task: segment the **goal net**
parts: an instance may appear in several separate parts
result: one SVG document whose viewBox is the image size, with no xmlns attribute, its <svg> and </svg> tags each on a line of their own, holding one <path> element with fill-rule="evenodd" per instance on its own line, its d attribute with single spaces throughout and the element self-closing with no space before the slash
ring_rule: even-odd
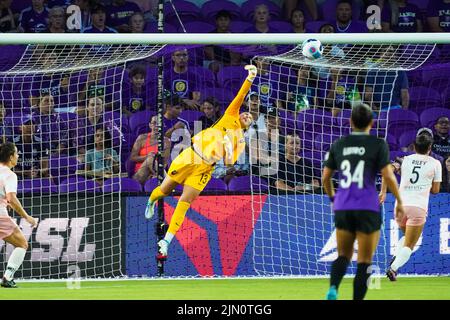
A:
<svg viewBox="0 0 450 320">
<path fill-rule="evenodd" d="M 15 171 L 19 179 L 18 191 L 22 202 L 28 213 L 40 221 L 38 228 L 33 231 L 25 219 L 16 219 L 30 245 L 23 265 L 17 273 L 16 278 L 75 278 L 115 277 L 124 275 L 124 246 L 122 202 L 120 194 L 124 172 L 122 154 L 130 148 L 130 134 L 122 113 L 122 95 L 125 63 L 138 59 L 149 57 L 160 50 L 163 46 L 119 45 L 29 45 L 24 51 L 19 62 L 8 70 L 0 73 L 0 94 L 2 111 L 2 141 L 13 141 L 18 148 L 20 159 Z M 13 247 L 1 241 L 2 253 L 1 259 L 5 268 Z"/>
</svg>

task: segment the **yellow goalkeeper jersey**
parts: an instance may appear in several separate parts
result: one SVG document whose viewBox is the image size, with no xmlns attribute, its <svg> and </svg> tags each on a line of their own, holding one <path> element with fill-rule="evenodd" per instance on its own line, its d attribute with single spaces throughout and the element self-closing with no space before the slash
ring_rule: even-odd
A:
<svg viewBox="0 0 450 320">
<path fill-rule="evenodd" d="M 212 164 L 222 159 L 226 165 L 231 165 L 235 163 L 240 155 L 245 149 L 245 141 L 242 128 L 240 122 L 239 114 L 240 108 L 252 84 L 249 80 L 245 80 L 237 95 L 227 108 L 223 116 L 211 127 L 200 132 L 192 138 L 192 146 L 195 152 L 199 154 L 207 163 Z"/>
</svg>

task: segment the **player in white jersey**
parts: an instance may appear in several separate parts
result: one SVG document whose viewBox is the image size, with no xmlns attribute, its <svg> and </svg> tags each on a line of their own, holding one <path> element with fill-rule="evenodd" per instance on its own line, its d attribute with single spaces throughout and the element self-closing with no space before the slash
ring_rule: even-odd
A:
<svg viewBox="0 0 450 320">
<path fill-rule="evenodd" d="M 392 281 L 396 281 L 399 268 L 403 266 L 408 261 L 417 242 L 421 236 L 427 215 L 430 192 L 434 194 L 438 193 L 442 179 L 442 167 L 439 161 L 429 156 L 433 141 L 429 135 L 417 135 L 414 145 L 416 153 L 405 157 L 404 158 L 401 165 L 401 172 L 400 193 L 403 200 L 403 204 L 405 213 L 403 216 L 396 216 L 396 222 L 405 235 L 398 241 L 396 252 L 386 273 L 387 277 Z M 386 191 L 383 183 L 381 197 L 384 201 L 384 196 Z"/>
<path fill-rule="evenodd" d="M 22 264 L 28 245 L 27 241 L 16 223 L 8 214 L 8 205 L 29 223 L 31 224 L 33 228 L 37 226 L 37 221 L 26 212 L 17 198 L 17 175 L 11 170 L 17 163 L 19 157 L 17 147 L 12 143 L 8 142 L 0 146 L 0 239 L 8 243 L 12 244 L 15 248 L 11 254 L 7 264 L 7 267 L 1 282 L 1 287 L 12 288 L 17 287 L 13 279 L 16 271 Z"/>
</svg>

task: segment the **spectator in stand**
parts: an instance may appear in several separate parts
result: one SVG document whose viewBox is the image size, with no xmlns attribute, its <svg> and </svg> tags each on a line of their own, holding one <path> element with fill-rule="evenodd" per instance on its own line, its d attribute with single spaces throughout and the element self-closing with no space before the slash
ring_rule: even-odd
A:
<svg viewBox="0 0 450 320">
<path fill-rule="evenodd" d="M 236 163 L 232 166 L 226 166 L 223 161 L 223 159 L 216 163 L 214 170 L 212 174 L 212 177 L 223 180 L 227 185 L 234 177 L 244 176 L 249 175 L 249 163 L 244 161 L 248 157 L 244 151 L 238 159 Z"/>
<path fill-rule="evenodd" d="M 423 27 L 422 22 L 420 18 L 420 9 L 416 5 L 407 3 L 407 0 L 394 0 L 389 2 L 383 7 L 382 14 L 382 28 L 383 32 L 423 32 Z"/>
<path fill-rule="evenodd" d="M 83 33 L 117 33 L 117 30 L 114 29 L 106 25 L 106 12 L 105 8 L 101 5 L 97 5 L 91 10 L 92 22 L 92 26 L 88 27 L 83 30 Z"/>
<path fill-rule="evenodd" d="M 136 12 L 132 15 L 130 16 L 129 21 L 129 32 L 132 33 L 144 33 L 145 31 L 145 26 L 146 24 L 144 19 L 144 15 L 140 12 Z"/>
<path fill-rule="evenodd" d="M 298 6 L 299 0 L 284 0 L 283 2 L 285 11 L 285 15 L 286 19 L 290 19 L 291 18 L 293 13 L 296 9 Z M 305 3 L 312 18 L 312 20 L 318 20 L 318 12 L 316 2 L 316 0 L 305 0 Z"/>
<path fill-rule="evenodd" d="M 56 6 L 50 9 L 49 10 L 48 28 L 43 32 L 50 33 L 65 33 L 66 31 L 66 16 L 64 8 L 59 6 Z"/>
<path fill-rule="evenodd" d="M 196 129 L 194 125 L 194 133 L 195 134 L 203 130 L 212 126 L 219 118 L 219 107 L 218 103 L 214 97 L 207 97 L 202 104 L 200 111 L 204 113 L 197 121 L 200 122 L 201 126 L 200 128 Z"/>
<path fill-rule="evenodd" d="M 182 99 L 182 102 L 185 108 L 189 110 L 198 110 L 200 106 L 201 93 L 200 92 L 199 87 L 202 82 L 197 74 L 189 71 L 188 63 L 189 59 L 189 55 L 187 49 L 181 49 L 173 52 L 172 56 L 173 68 L 169 70 L 165 69 L 164 81 L 166 88 L 171 88 L 170 92 Z"/>
<path fill-rule="evenodd" d="M 328 90 L 326 97 L 326 108 L 331 109 L 333 116 L 337 116 L 342 109 L 350 109 L 357 103 L 361 102 L 361 90 L 358 84 L 362 82 L 358 80 L 357 74 L 351 70 L 347 70 L 331 69 L 330 71 L 331 85 Z"/>
<path fill-rule="evenodd" d="M 49 9 L 57 6 L 65 8 L 70 5 L 71 0 L 46 0 L 47 7 L 49 8 Z"/>
<path fill-rule="evenodd" d="M 405 109 L 409 109 L 409 84 L 406 72 L 401 70 L 397 72 L 393 71 L 381 71 L 377 69 L 377 64 L 380 62 L 387 61 L 395 59 L 395 51 L 393 47 L 387 47 L 381 54 L 380 58 L 378 59 L 367 73 L 365 82 L 364 95 L 364 101 L 371 106 L 373 110 Z"/>
<path fill-rule="evenodd" d="M 319 33 L 335 33 L 335 28 L 332 24 L 326 23 L 322 25 L 319 29 Z"/>
<path fill-rule="evenodd" d="M 15 16 L 11 9 L 11 4 L 12 0 L 0 0 L 0 32 L 2 33 L 17 32 L 17 27 L 15 19 Z"/>
<path fill-rule="evenodd" d="M 305 158 L 300 156 L 301 146 L 301 138 L 297 135 L 286 135 L 286 152 L 280 156 L 279 162 L 278 173 L 276 177 L 272 178 L 274 187 L 279 191 L 310 192 L 320 187 L 319 180 L 314 177 L 313 170 L 313 165 L 311 161 Z"/>
<path fill-rule="evenodd" d="M 14 138 L 14 142 L 18 150 L 19 160 L 17 165 L 13 171 L 22 179 L 29 179 L 41 177 L 49 177 L 48 162 L 49 153 L 48 147 L 45 142 L 43 143 L 35 134 L 35 127 L 31 118 L 26 118 L 21 125 L 20 130 L 21 134 Z"/>
<path fill-rule="evenodd" d="M 279 128 L 279 112 L 275 106 L 271 106 L 266 110 L 265 125 L 265 131 L 261 130 L 255 131 L 253 135 L 249 137 L 249 149 L 250 163 L 253 169 L 252 172 L 260 176 L 269 177 L 277 173 L 279 160 L 279 155 L 284 152 L 284 136 L 280 135 Z"/>
<path fill-rule="evenodd" d="M 430 0 L 428 4 L 427 13 L 427 21 L 431 32 L 450 32 L 450 0 Z"/>
<path fill-rule="evenodd" d="M 149 98 L 150 100 L 148 89 L 149 84 L 146 80 L 146 69 L 144 65 L 134 65 L 131 69 L 129 73 L 129 79 L 123 85 L 122 95 L 122 99 L 123 113 L 127 115 L 131 115 L 133 113 L 145 110 L 151 109 Z"/>
<path fill-rule="evenodd" d="M 156 157 L 158 150 L 157 129 L 158 131 L 157 122 L 157 116 L 153 116 L 149 124 L 150 132 L 139 135 L 134 144 L 130 156 L 130 160 L 136 163 L 133 178 L 143 184 L 149 179 L 157 176 L 158 165 Z M 171 144 L 170 139 L 164 136 L 164 148 L 163 157 L 164 165 L 166 166 L 168 162 L 170 154 Z"/>
<path fill-rule="evenodd" d="M 158 0 L 130 0 L 130 2 L 136 3 L 139 7 L 141 12 L 144 14 L 144 18 L 146 22 L 149 22 L 156 21 L 158 6 Z"/>
<path fill-rule="evenodd" d="M 76 5 L 80 8 L 81 14 L 81 28 L 80 32 L 84 32 L 85 29 L 92 26 L 92 20 L 91 9 L 92 5 L 91 4 L 92 0 L 72 0 L 72 4 Z"/>
<path fill-rule="evenodd" d="M 279 96 L 280 92 L 280 81 L 276 81 L 273 74 L 270 73 L 269 68 L 269 63 L 264 58 L 260 58 L 256 60 L 256 65 L 258 69 L 258 77 L 254 80 L 252 90 L 258 93 L 262 109 L 267 110 L 274 103 L 281 108 L 281 100 Z"/>
<path fill-rule="evenodd" d="M 448 160 L 450 157 L 450 136 L 449 131 L 450 127 L 449 118 L 445 116 L 440 116 L 437 120 L 434 126 L 435 130 L 434 140 L 432 148 L 432 151 L 438 154 L 444 158 L 444 160 Z"/>
<path fill-rule="evenodd" d="M 136 12 L 141 12 L 139 6 L 135 3 L 124 0 L 113 0 L 111 5 L 107 7 L 107 15 L 106 13 L 107 20 L 107 24 L 117 30 L 118 32 L 122 33 L 131 32 L 128 24 L 131 16 Z"/>
<path fill-rule="evenodd" d="M 204 50 L 205 56 L 204 66 L 209 69 L 216 73 L 224 66 L 240 65 L 242 61 L 242 57 L 241 54 L 233 52 L 220 46 L 215 45 L 213 46 L 206 46 Z M 220 10 L 216 15 L 215 19 L 216 29 L 211 33 L 230 33 L 231 14 L 225 10 Z"/>
<path fill-rule="evenodd" d="M 336 10 L 336 21 L 334 22 L 334 26 L 337 33 L 363 33 L 368 31 L 366 24 L 361 23 L 357 21 L 352 21 L 352 4 L 350 0 L 340 0 L 337 5 Z"/>
<path fill-rule="evenodd" d="M 290 21 L 292 25 L 293 32 L 296 33 L 306 33 L 305 22 L 304 12 L 303 11 L 299 9 L 294 9 L 296 10 L 293 10 L 291 15 L 290 17 Z"/>
<path fill-rule="evenodd" d="M 55 112 L 54 98 L 48 89 L 42 89 L 39 101 L 38 109 L 33 110 L 32 115 L 32 120 L 36 127 L 36 136 L 43 143 L 47 143 L 51 152 L 55 151 L 61 148 L 60 144 L 67 141 L 67 135 L 68 129 L 65 124 L 60 121 L 59 114 Z"/>
<path fill-rule="evenodd" d="M 169 138 L 172 144 L 172 149 L 177 146 L 177 151 L 181 151 L 180 149 L 184 150 L 184 147 L 191 145 L 190 138 L 191 136 L 189 124 L 185 119 L 180 118 L 180 115 L 183 110 L 180 98 L 175 95 L 171 97 L 167 97 L 165 101 L 165 111 L 163 117 L 163 126 L 165 134 L 165 137 Z M 174 159 L 173 155 L 171 159 Z"/>
<path fill-rule="evenodd" d="M 106 174 L 119 173 L 119 158 L 117 152 L 111 147 L 112 139 L 111 135 L 107 129 L 106 131 L 103 127 L 99 127 L 95 130 L 94 141 L 94 148 L 89 149 L 86 153 L 85 160 L 85 167 L 87 171 L 92 171 L 97 174 L 101 173 Z"/>
<path fill-rule="evenodd" d="M 312 72 L 310 66 L 304 65 L 298 70 L 297 83 L 289 86 L 287 105 L 287 110 L 294 112 L 298 112 L 304 110 L 314 108 L 318 105 L 317 100 L 317 80 Z"/>
<path fill-rule="evenodd" d="M 88 70 L 86 82 L 80 80 L 78 91 L 78 100 L 82 103 L 87 104 L 87 100 L 93 97 L 100 97 L 104 102 L 106 97 L 106 86 L 107 86 L 105 78 L 105 70 L 100 67 L 94 68 Z"/>
<path fill-rule="evenodd" d="M 32 33 L 38 33 L 42 32 L 46 30 L 48 26 L 48 16 L 49 12 L 45 5 L 44 6 L 45 0 L 31 0 L 32 6 L 25 9 L 21 12 L 19 19 L 19 29 L 18 27 L 19 32 Z"/>
<path fill-rule="evenodd" d="M 247 28 L 244 32 L 245 33 L 274 33 L 278 32 L 278 31 L 269 26 L 270 16 L 268 7 L 264 4 L 259 4 L 261 5 L 256 5 L 254 13 L 254 22 L 255 24 L 251 27 Z"/>
</svg>

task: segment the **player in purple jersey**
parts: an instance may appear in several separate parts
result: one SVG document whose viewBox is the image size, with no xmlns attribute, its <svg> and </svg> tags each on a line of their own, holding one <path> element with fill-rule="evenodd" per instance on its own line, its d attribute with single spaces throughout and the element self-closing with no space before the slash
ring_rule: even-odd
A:
<svg viewBox="0 0 450 320">
<path fill-rule="evenodd" d="M 369 134 L 373 121 L 372 109 L 367 104 L 357 104 L 352 110 L 350 122 L 352 129 L 352 134 L 335 141 L 326 156 L 325 160 L 322 180 L 325 191 L 330 198 L 335 215 L 335 221 L 338 257 L 333 263 L 331 271 L 330 288 L 327 295 L 327 300 L 336 300 L 339 285 L 353 256 L 353 250 L 355 239 L 358 243 L 357 269 L 354 281 L 353 299 L 362 300 L 366 294 L 368 279 L 371 274 L 369 270 L 375 250 L 379 240 L 382 221 L 379 198 L 375 183 L 377 174 L 380 170 L 387 185 L 397 200 L 396 215 L 403 215 L 403 207 L 396 180 L 391 168 L 387 143 L 383 140 Z M 332 176 L 337 169 L 339 173 L 339 186 L 336 194 L 332 182 Z"/>
</svg>

